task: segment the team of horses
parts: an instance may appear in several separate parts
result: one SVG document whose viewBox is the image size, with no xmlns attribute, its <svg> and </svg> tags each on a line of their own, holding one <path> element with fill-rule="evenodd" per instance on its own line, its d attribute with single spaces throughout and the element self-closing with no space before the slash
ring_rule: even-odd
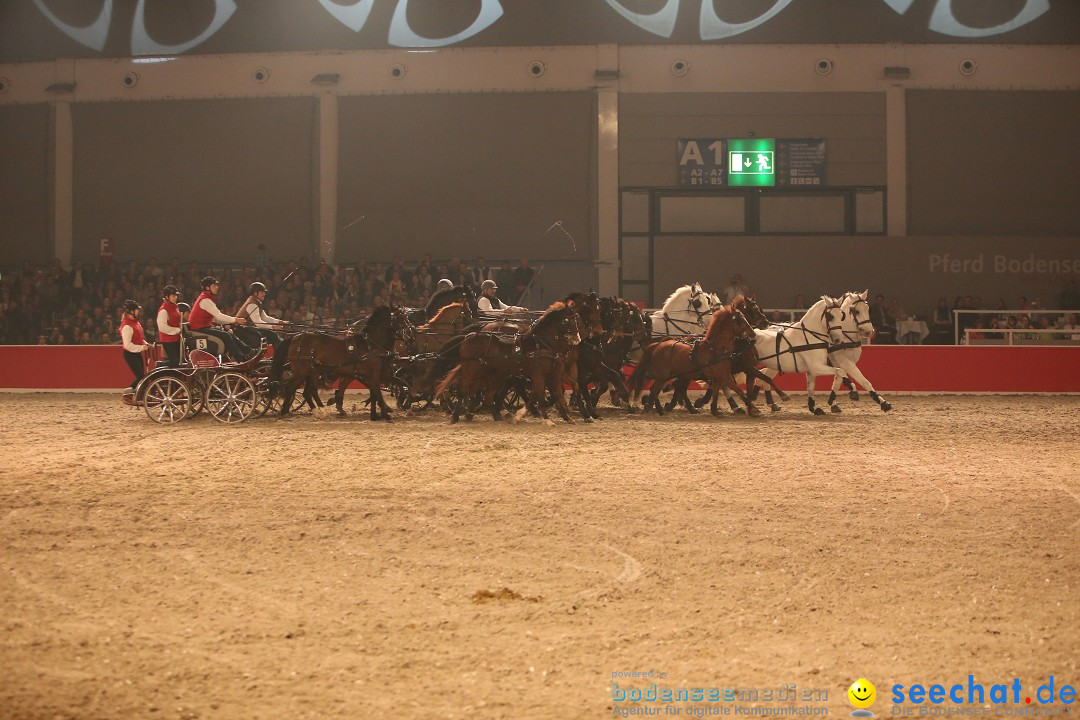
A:
<svg viewBox="0 0 1080 720">
<path fill-rule="evenodd" d="M 607 391 L 615 405 L 633 413 L 640 397 L 642 406 L 661 415 L 680 405 L 692 414 L 711 400 L 711 413 L 721 415 L 718 400 L 722 392 L 733 411 L 760 416 L 755 400 L 761 382 L 770 408 L 780 410 L 771 393 L 789 399 L 773 380 L 781 372 L 806 374 L 809 411 L 823 415 L 814 393 L 815 377 L 831 374 L 833 382 L 827 404 L 838 413 L 837 391 L 849 378 L 865 388 L 883 411 L 892 409 L 857 368 L 863 342 L 873 334 L 866 291 L 819 299 L 797 322 L 770 324 L 754 298 L 738 295 L 727 304 L 695 283 L 679 288 L 651 315 L 625 299 L 575 291 L 538 314 L 478 313 L 475 293 L 466 285 L 442 290 L 423 308 L 380 307 L 340 333 L 300 332 L 286 339 L 277 350 L 270 372 L 271 395 L 281 399 L 280 414 L 288 414 L 299 389 L 310 406 L 321 405 L 317 389 L 336 384 L 335 406 L 342 415 L 345 389 L 355 380 L 368 387 L 371 420 L 392 418 L 382 389 L 390 389 L 400 408 L 412 411 L 441 406 L 454 422 L 486 409 L 498 421 L 505 411 L 545 418 L 553 407 L 564 421 L 572 422 L 571 405 L 586 422 L 600 418 L 596 405 Z M 708 393 L 693 403 L 686 393 L 693 382 L 703 383 Z M 666 404 L 659 397 L 670 389 L 673 395 Z"/>
</svg>

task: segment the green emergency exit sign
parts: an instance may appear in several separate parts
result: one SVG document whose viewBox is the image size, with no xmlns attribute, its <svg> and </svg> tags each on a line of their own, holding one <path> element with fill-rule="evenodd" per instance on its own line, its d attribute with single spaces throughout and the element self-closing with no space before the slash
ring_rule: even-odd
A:
<svg viewBox="0 0 1080 720">
<path fill-rule="evenodd" d="M 776 186 L 775 164 L 775 139 L 731 139 L 727 141 L 728 159 L 728 186 Z"/>
</svg>

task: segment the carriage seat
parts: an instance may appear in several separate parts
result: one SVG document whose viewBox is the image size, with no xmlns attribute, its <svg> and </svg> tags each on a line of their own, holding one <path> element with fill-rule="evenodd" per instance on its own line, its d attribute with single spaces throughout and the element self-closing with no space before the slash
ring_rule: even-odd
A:
<svg viewBox="0 0 1080 720">
<path fill-rule="evenodd" d="M 225 355 L 225 349 L 224 342 L 217 337 L 197 331 L 193 331 L 184 329 L 184 339 L 186 348 L 190 350 L 195 349 L 199 349 L 220 357 Z"/>
</svg>

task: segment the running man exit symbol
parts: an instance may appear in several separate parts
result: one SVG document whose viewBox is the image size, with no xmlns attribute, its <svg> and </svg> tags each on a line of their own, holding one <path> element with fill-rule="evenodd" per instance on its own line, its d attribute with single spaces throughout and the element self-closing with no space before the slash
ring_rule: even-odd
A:
<svg viewBox="0 0 1080 720">
<path fill-rule="evenodd" d="M 730 172 L 735 173 L 763 175 L 772 175 L 774 171 L 774 151 L 765 151 L 761 152 L 730 152 Z"/>
</svg>

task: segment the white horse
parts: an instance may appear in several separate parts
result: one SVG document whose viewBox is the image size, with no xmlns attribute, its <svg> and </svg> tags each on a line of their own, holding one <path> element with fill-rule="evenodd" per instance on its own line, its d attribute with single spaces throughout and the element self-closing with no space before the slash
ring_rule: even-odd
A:
<svg viewBox="0 0 1080 720">
<path fill-rule="evenodd" d="M 834 379 L 828 401 L 832 412 L 840 412 L 840 407 L 835 404 L 836 393 L 845 374 L 867 390 L 872 399 L 887 413 L 893 407 L 879 395 L 857 366 L 857 362 L 861 356 L 863 339 L 872 337 L 875 329 L 871 321 L 868 300 L 868 289 L 861 293 L 849 292 L 844 295 L 841 305 L 841 330 L 843 337 L 842 342 L 829 348 L 829 358 L 831 363 L 841 371 Z M 853 399 L 857 399 L 857 395 L 852 388 Z"/>
<path fill-rule="evenodd" d="M 667 336 L 694 335 L 703 333 L 711 320 L 713 312 L 723 304 L 715 294 L 704 292 L 699 283 L 695 281 L 693 284 L 680 287 L 670 295 L 660 310 L 651 315 L 652 328 L 654 336 Z"/>
<path fill-rule="evenodd" d="M 823 295 L 805 314 L 798 322 L 772 325 L 765 330 L 755 329 L 756 342 L 755 346 L 760 364 L 779 372 L 802 372 L 807 376 L 808 409 L 816 415 L 823 415 L 825 410 L 815 405 L 815 380 L 818 375 L 834 375 L 834 389 L 843 377 L 843 372 L 829 364 L 829 348 L 843 341 L 841 318 L 841 301 Z"/>
</svg>

